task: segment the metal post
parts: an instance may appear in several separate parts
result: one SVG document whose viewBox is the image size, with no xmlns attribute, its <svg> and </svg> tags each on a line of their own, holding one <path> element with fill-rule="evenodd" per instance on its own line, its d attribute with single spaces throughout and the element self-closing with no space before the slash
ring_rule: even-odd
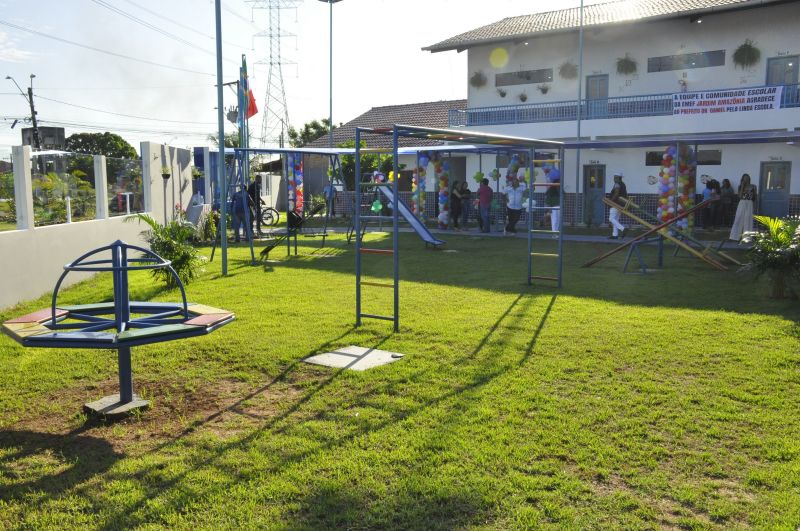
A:
<svg viewBox="0 0 800 531">
<path fill-rule="evenodd" d="M 392 186 L 393 192 L 392 208 L 393 224 L 393 266 L 394 288 L 393 286 L 394 298 L 393 302 L 394 308 L 394 331 L 399 333 L 399 217 L 398 213 L 399 207 L 399 186 L 398 143 L 399 136 L 396 125 L 393 128 L 393 173 L 394 177 Z"/>
<path fill-rule="evenodd" d="M 163 178 L 163 207 L 164 225 L 166 226 L 168 221 L 167 218 L 167 188 L 168 178 Z"/>
<path fill-rule="evenodd" d="M 576 167 L 574 213 L 573 226 L 577 225 L 579 217 L 579 206 L 578 195 L 580 187 L 581 169 L 581 120 L 583 71 L 584 26 L 583 24 L 584 4 L 583 0 L 580 1 L 579 21 L 579 55 L 578 78 L 578 89 L 576 109 L 576 123 L 577 127 L 576 136 L 577 145 L 576 154 Z M 566 179 L 563 175 L 561 181 L 562 188 Z"/>
<path fill-rule="evenodd" d="M 355 254 L 356 260 L 355 268 L 356 284 L 356 326 L 362 325 L 361 316 L 361 288 L 360 284 L 361 278 L 361 230 L 360 223 L 361 185 L 360 174 L 361 170 L 360 157 L 360 128 L 357 127 L 355 133 L 355 183 L 354 187 L 355 193 L 354 218 Z"/>
<path fill-rule="evenodd" d="M 533 222 L 533 194 L 535 178 L 535 168 L 534 164 L 535 154 L 535 148 L 530 150 L 529 165 L 530 179 L 528 185 L 528 192 L 529 196 L 528 200 L 527 225 L 527 266 L 527 284 L 531 286 L 532 268 L 533 237 L 532 231 L 534 227 Z"/>
<path fill-rule="evenodd" d="M 37 121 L 33 98 L 32 79 L 36 76 L 31 73 L 31 85 L 28 89 L 28 98 L 30 106 L 31 113 L 31 117 L 33 129 L 33 137 L 34 147 L 40 150 L 41 146 Z"/>
<path fill-rule="evenodd" d="M 133 401 L 132 365 L 131 362 L 131 347 L 120 347 L 118 350 L 118 366 L 120 397 L 120 403 L 128 403 Z"/>
<path fill-rule="evenodd" d="M 219 227 L 220 233 L 222 261 L 222 274 L 227 276 L 227 223 L 226 219 L 227 213 L 227 180 L 225 174 L 225 165 L 224 126 L 223 89 L 222 44 L 221 15 L 221 0 L 215 0 L 215 18 L 217 97 L 218 144 L 219 148 L 218 167 L 218 179 L 222 184 L 220 192 L 220 223 Z"/>
<path fill-rule="evenodd" d="M 564 183 L 565 179 L 562 170 L 564 166 L 565 158 L 565 149 L 563 146 L 559 148 L 559 172 L 561 173 L 561 177 L 559 185 L 559 221 L 557 229 L 558 231 L 558 287 L 562 288 L 563 266 L 563 234 L 564 212 Z M 577 192 L 576 194 L 576 204 L 577 202 Z"/>
<path fill-rule="evenodd" d="M 333 149 L 333 132 L 332 109 L 332 103 L 333 99 L 332 92 L 333 88 L 332 77 L 332 48 L 333 42 L 332 38 L 333 26 L 333 1 L 329 1 L 329 147 Z"/>
</svg>

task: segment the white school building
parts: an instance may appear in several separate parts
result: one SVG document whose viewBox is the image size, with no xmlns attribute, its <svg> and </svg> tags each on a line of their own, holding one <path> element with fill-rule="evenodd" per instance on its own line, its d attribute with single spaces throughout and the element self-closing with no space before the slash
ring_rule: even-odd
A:
<svg viewBox="0 0 800 531">
<path fill-rule="evenodd" d="M 622 170 L 630 194 L 637 195 L 643 205 L 654 210 L 658 195 L 657 177 L 664 149 L 680 140 L 697 150 L 697 194 L 701 193 L 707 179 L 729 179 L 736 188 L 743 173 L 748 173 L 759 189 L 759 213 L 775 216 L 800 215 L 800 92 L 798 81 L 800 46 L 795 23 L 800 19 L 800 2 L 760 0 L 624 0 L 586 6 L 583 11 L 583 50 L 581 59 L 579 40 L 581 14 L 578 8 L 507 18 L 455 36 L 425 48 L 431 52 L 467 52 L 468 70 L 463 78 L 468 88 L 467 105 L 449 112 L 448 126 L 516 136 L 564 141 L 569 144 L 563 173 L 566 222 L 597 223 L 607 219 L 600 197 L 611 190 L 613 171 Z M 479 168 L 486 174 L 504 162 L 469 156 L 463 177 L 469 182 Z M 580 143 L 576 141 L 580 114 Z M 576 105 L 580 84 L 581 106 Z"/>
</svg>

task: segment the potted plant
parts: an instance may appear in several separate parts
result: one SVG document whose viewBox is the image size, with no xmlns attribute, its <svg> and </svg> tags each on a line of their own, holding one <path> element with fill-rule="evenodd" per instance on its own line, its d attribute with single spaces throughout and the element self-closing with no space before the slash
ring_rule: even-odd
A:
<svg viewBox="0 0 800 531">
<path fill-rule="evenodd" d="M 497 91 L 498 95 L 502 98 L 505 98 L 507 94 L 507 93 L 504 89 L 500 88 L 498 88 Z"/>
<path fill-rule="evenodd" d="M 476 71 L 470 78 L 470 83 L 473 87 L 478 88 L 482 87 L 487 84 L 487 79 L 485 75 L 482 71 Z"/>
<path fill-rule="evenodd" d="M 637 63 L 627 52 L 624 57 L 617 59 L 616 65 L 617 73 L 621 75 L 628 75 L 636 73 L 637 69 Z"/>
<path fill-rule="evenodd" d="M 165 165 L 166 166 L 162 166 L 161 171 L 162 178 L 165 180 L 169 179 L 171 175 L 171 169 L 170 167 Z"/>
<path fill-rule="evenodd" d="M 782 219 L 772 218 L 765 216 L 754 216 L 754 220 L 767 228 L 766 232 L 746 232 L 743 241 L 752 245 L 748 253 L 751 263 L 744 267 L 755 271 L 757 277 L 766 273 L 771 282 L 771 297 L 776 298 L 784 298 L 787 294 L 787 290 L 792 291 L 790 286 L 792 281 L 800 280 L 800 217 Z"/>
<path fill-rule="evenodd" d="M 519 94 L 518 95 L 518 99 L 522 102 L 526 102 L 528 98 L 527 94 L 524 91 Z"/>
<path fill-rule="evenodd" d="M 192 170 L 192 180 L 196 180 L 202 177 L 202 173 L 197 167 L 193 167 Z"/>
<path fill-rule="evenodd" d="M 562 78 L 567 79 L 573 79 L 577 78 L 578 72 L 577 66 L 573 62 L 568 60 L 560 65 L 559 70 L 559 74 Z"/>
<path fill-rule="evenodd" d="M 744 69 L 753 66 L 759 62 L 761 54 L 760 50 L 756 47 L 754 42 L 750 39 L 746 39 L 744 43 L 739 46 L 734 52 L 733 59 L 735 65 Z"/>
<path fill-rule="evenodd" d="M 543 95 L 548 93 L 550 89 L 550 85 L 549 85 L 545 83 L 537 85 L 537 88 L 540 92 Z"/>
</svg>

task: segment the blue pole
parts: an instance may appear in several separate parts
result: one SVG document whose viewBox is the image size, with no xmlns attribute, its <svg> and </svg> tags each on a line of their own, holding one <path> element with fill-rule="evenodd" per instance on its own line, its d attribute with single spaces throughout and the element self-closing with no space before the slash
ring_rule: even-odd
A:
<svg viewBox="0 0 800 531">
<path fill-rule="evenodd" d="M 222 183 L 220 211 L 220 231 L 222 262 L 222 274 L 227 276 L 227 225 L 226 221 L 227 211 L 227 179 L 225 178 L 224 135 L 223 90 L 222 47 L 221 12 L 221 0 L 215 0 L 216 58 L 217 96 L 218 142 L 219 147 L 218 168 L 218 181 Z"/>
<path fill-rule="evenodd" d="M 533 238 L 532 229 L 533 231 L 533 196 L 535 176 L 534 173 L 535 168 L 534 163 L 535 153 L 535 149 L 530 150 L 529 162 L 530 168 L 529 167 L 530 177 L 528 185 L 528 199 L 527 226 L 528 230 L 527 239 L 527 282 L 531 286 L 532 266 Z"/>
<path fill-rule="evenodd" d="M 394 294 L 393 302 L 394 308 L 394 331 L 399 333 L 399 217 L 398 213 L 399 207 L 399 186 L 398 143 L 399 136 L 398 135 L 397 126 L 393 126 L 393 171 L 394 177 L 392 186 L 393 190 L 392 211 L 393 221 L 393 270 L 394 284 L 393 288 Z"/>
<path fill-rule="evenodd" d="M 357 127 L 355 133 L 355 181 L 354 186 L 355 194 L 354 217 L 355 252 L 356 258 L 355 270 L 356 278 L 356 326 L 361 326 L 361 288 L 360 284 L 361 278 L 361 244 L 360 211 L 361 198 L 360 195 L 360 174 L 361 170 L 360 159 L 360 128 Z"/>
<path fill-rule="evenodd" d="M 565 164 L 565 150 L 562 146 L 559 150 L 559 171 L 561 175 L 559 190 L 559 221 L 557 229 L 558 231 L 558 287 L 562 288 L 563 264 L 563 234 L 564 212 L 564 189 L 565 175 L 563 171 Z M 577 201 L 577 188 L 576 190 L 576 203 Z"/>
</svg>

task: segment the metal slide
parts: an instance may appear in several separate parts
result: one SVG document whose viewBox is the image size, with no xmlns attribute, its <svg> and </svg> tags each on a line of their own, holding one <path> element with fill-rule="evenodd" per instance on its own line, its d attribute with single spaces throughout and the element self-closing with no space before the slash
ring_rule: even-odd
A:
<svg viewBox="0 0 800 531">
<path fill-rule="evenodd" d="M 445 241 L 435 238 L 429 230 L 413 213 L 405 202 L 398 197 L 398 206 L 399 212 L 405 220 L 415 231 L 422 240 L 427 244 L 437 247 L 446 243 Z M 381 186 L 377 189 L 392 203 L 394 198 L 392 189 L 386 186 Z"/>
</svg>

